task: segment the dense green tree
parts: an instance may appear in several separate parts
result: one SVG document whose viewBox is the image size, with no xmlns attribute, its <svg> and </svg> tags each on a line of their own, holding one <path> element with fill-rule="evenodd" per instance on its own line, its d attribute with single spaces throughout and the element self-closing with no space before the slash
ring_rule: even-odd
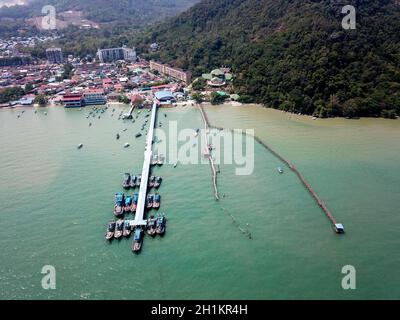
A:
<svg viewBox="0 0 400 320">
<path fill-rule="evenodd" d="M 20 87 L 11 87 L 7 88 L 0 90 L 0 103 L 7 103 L 13 101 L 18 100 L 25 94 L 24 90 Z"/>
<path fill-rule="evenodd" d="M 48 101 L 47 97 L 43 94 L 40 94 L 35 97 L 35 101 L 34 102 L 40 106 L 45 106 L 48 102 Z"/>
<path fill-rule="evenodd" d="M 195 93 L 192 94 L 192 99 L 196 101 L 196 103 L 200 103 L 204 101 L 204 95 L 200 93 L 195 92 Z"/>
<path fill-rule="evenodd" d="M 192 85 L 193 90 L 199 91 L 203 91 L 205 88 L 207 84 L 207 82 L 204 78 L 200 77 L 195 80 Z"/>
</svg>

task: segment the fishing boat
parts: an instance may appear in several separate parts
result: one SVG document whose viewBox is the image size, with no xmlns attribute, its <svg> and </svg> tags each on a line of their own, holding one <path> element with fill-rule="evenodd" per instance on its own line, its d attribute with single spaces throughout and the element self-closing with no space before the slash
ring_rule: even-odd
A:
<svg viewBox="0 0 400 320">
<path fill-rule="evenodd" d="M 123 237 L 128 237 L 130 236 L 132 231 L 130 223 L 128 220 L 125 220 L 124 222 L 123 233 Z"/>
<path fill-rule="evenodd" d="M 156 232 L 156 219 L 153 218 L 155 217 L 151 217 L 148 221 L 147 226 L 147 234 L 151 236 L 155 236 Z"/>
<path fill-rule="evenodd" d="M 146 205 L 147 209 L 149 209 L 153 208 L 154 196 L 153 194 L 149 194 L 148 196 L 147 194 L 147 198 Z"/>
<path fill-rule="evenodd" d="M 134 232 L 134 239 L 132 245 L 132 251 L 137 253 L 140 252 L 141 248 L 142 248 L 143 234 L 143 230 L 140 228 L 136 228 Z"/>
<path fill-rule="evenodd" d="M 162 180 L 162 178 L 158 176 L 155 178 L 154 186 L 155 188 L 159 188 L 161 184 Z"/>
<path fill-rule="evenodd" d="M 117 221 L 114 235 L 114 238 L 118 239 L 122 237 L 123 233 L 124 220 L 121 220 L 121 219 Z"/>
<path fill-rule="evenodd" d="M 110 221 L 107 227 L 106 238 L 106 240 L 111 240 L 114 236 L 115 229 L 116 225 L 115 221 Z"/>
<path fill-rule="evenodd" d="M 282 167 L 279 166 L 277 169 L 280 174 L 282 174 L 284 172 Z"/>
<path fill-rule="evenodd" d="M 81 145 L 80 143 L 77 147 L 77 149 L 81 149 L 83 146 L 82 142 Z"/>
<path fill-rule="evenodd" d="M 165 233 L 166 225 L 166 219 L 164 215 L 160 215 L 157 219 L 156 224 L 156 233 L 160 235 L 163 235 Z"/>
<path fill-rule="evenodd" d="M 153 165 L 153 166 L 157 164 L 158 160 L 158 155 L 156 154 L 154 154 L 151 161 L 151 165 Z"/>
<path fill-rule="evenodd" d="M 134 195 L 133 193 L 133 198 L 130 210 L 132 213 L 136 212 L 137 206 L 139 195 L 140 194 L 136 193 Z"/>
<path fill-rule="evenodd" d="M 158 209 L 159 209 L 160 205 L 161 197 L 159 194 L 155 194 L 153 200 L 153 208 Z"/>
<path fill-rule="evenodd" d="M 156 177 L 155 176 L 151 176 L 149 180 L 149 188 L 155 187 L 154 186 L 154 185 Z"/>
<path fill-rule="evenodd" d="M 158 157 L 157 165 L 159 166 L 163 165 L 165 160 L 165 156 L 161 155 Z"/>
<path fill-rule="evenodd" d="M 115 202 L 114 211 L 114 215 L 118 217 L 119 216 L 123 215 L 124 211 L 123 209 L 124 203 L 124 194 L 122 193 L 117 193 L 115 196 Z"/>
<path fill-rule="evenodd" d="M 140 187 L 141 181 L 141 177 L 142 179 L 141 175 L 139 175 L 137 176 L 136 185 L 138 187 Z"/>
<path fill-rule="evenodd" d="M 125 173 L 124 176 L 122 184 L 122 187 L 126 189 L 130 187 L 130 185 L 131 177 L 129 173 Z"/>
<path fill-rule="evenodd" d="M 126 196 L 125 199 L 124 213 L 125 212 L 127 213 L 130 212 L 131 207 L 132 203 L 132 198 L 131 196 Z"/>
<path fill-rule="evenodd" d="M 129 185 L 131 188 L 135 188 L 136 184 L 137 177 L 136 175 L 132 175 L 130 181 Z"/>
</svg>

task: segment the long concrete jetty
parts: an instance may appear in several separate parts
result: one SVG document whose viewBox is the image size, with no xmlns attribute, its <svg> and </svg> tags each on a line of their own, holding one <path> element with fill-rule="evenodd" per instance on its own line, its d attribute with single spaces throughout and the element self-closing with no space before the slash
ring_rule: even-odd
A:
<svg viewBox="0 0 400 320">
<path fill-rule="evenodd" d="M 144 226 L 148 223 L 144 218 L 144 213 L 146 205 L 148 182 L 150 167 L 152 156 L 152 144 L 156 118 L 157 109 L 157 105 L 154 101 L 152 108 L 151 114 L 150 125 L 147 136 L 145 149 L 144 156 L 144 160 L 141 178 L 141 181 L 137 206 L 136 210 L 135 219 L 131 221 L 131 226 Z"/>
</svg>

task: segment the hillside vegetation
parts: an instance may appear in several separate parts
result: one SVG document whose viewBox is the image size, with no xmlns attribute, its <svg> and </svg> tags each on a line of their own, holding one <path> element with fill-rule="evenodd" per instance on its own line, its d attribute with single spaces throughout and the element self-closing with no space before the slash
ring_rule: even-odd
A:
<svg viewBox="0 0 400 320">
<path fill-rule="evenodd" d="M 400 112 L 400 7 L 392 0 L 335 1 L 289 0 L 204 0 L 176 17 L 151 28 L 135 40 L 145 54 L 149 43 L 156 41 L 161 45 L 161 50 L 148 56 L 192 71 L 196 75 L 222 65 L 231 66 L 236 74 L 234 84 L 243 101 L 261 103 L 276 108 L 320 116 L 344 116 L 348 117 L 367 116 L 378 116 L 393 117 Z M 342 6 L 353 4 L 357 10 L 357 30 L 344 30 L 340 24 L 345 15 L 341 13 Z"/>
</svg>

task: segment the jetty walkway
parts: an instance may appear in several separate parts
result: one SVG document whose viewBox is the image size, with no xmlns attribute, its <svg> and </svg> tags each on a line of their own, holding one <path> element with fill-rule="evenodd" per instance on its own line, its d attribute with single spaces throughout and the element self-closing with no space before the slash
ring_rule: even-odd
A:
<svg viewBox="0 0 400 320">
<path fill-rule="evenodd" d="M 135 219 L 130 222 L 130 226 L 146 226 L 147 222 L 144 218 L 144 213 L 146 204 L 148 184 L 148 181 L 152 156 L 152 144 L 156 118 L 157 109 L 157 105 L 154 101 L 152 108 L 151 114 L 150 125 L 147 136 L 145 149 L 144 154 L 144 160 L 141 178 L 141 181 L 137 206 L 135 217 Z"/>
</svg>

